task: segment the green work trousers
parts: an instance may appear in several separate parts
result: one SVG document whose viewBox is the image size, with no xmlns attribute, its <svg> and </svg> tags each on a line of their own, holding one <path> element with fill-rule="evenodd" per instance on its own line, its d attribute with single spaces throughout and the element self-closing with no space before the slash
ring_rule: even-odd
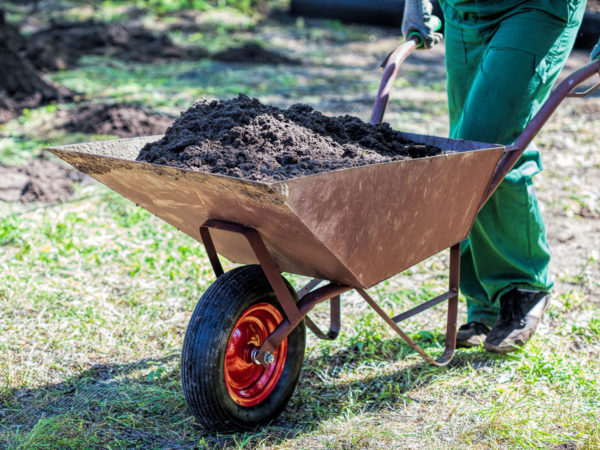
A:
<svg viewBox="0 0 600 450">
<path fill-rule="evenodd" d="M 441 0 L 445 21 L 446 64 L 448 83 L 448 97 L 451 138 L 511 145 L 545 101 L 572 48 L 585 8 L 585 1 L 541 1 Z M 461 290 L 467 300 L 469 321 L 478 321 L 491 326 L 498 316 L 500 296 L 515 287 L 547 292 L 553 287 L 548 271 L 550 256 L 543 222 L 531 178 L 542 170 L 540 155 L 535 146 L 530 146 L 476 217 L 472 230 L 463 244 L 461 256 Z"/>
</svg>

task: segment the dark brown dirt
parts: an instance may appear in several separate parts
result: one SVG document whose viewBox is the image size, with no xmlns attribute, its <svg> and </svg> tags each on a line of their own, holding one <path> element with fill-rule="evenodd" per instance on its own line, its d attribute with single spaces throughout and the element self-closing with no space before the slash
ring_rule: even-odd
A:
<svg viewBox="0 0 600 450">
<path fill-rule="evenodd" d="M 64 127 L 67 131 L 91 134 L 104 134 L 125 137 L 132 137 L 150 135 L 163 134 L 172 122 L 174 118 L 161 114 L 154 113 L 137 105 L 131 104 L 96 105 L 92 104 L 76 107 L 64 112 Z"/>
<path fill-rule="evenodd" d="M 26 57 L 22 56 L 21 51 L 24 41 L 17 29 L 6 22 L 2 11 L 0 9 L 0 59 L 2 66 L 0 73 L 0 123 L 13 118 L 24 108 L 33 108 L 55 102 L 69 100 L 73 98 L 74 93 L 65 88 L 55 84 L 44 78 Z"/>
<path fill-rule="evenodd" d="M 280 64 L 298 65 L 302 63 L 299 60 L 291 58 L 273 51 L 266 49 L 261 45 L 257 43 L 248 43 L 238 47 L 232 47 L 211 56 L 212 59 L 226 62 L 239 63 L 264 64 L 271 64 L 275 65 Z"/>
<path fill-rule="evenodd" d="M 31 202 L 58 203 L 69 199 L 73 193 L 73 183 L 82 181 L 84 175 L 40 156 L 25 166 L 0 166 L 0 201 L 13 202 L 19 201 L 25 203 Z"/>
<path fill-rule="evenodd" d="M 11 99 L 1 92 L 0 93 L 0 124 L 7 122 L 15 118 L 18 114 L 17 107 Z"/>
<path fill-rule="evenodd" d="M 86 54 L 111 56 L 127 61 L 151 63 L 182 60 L 197 59 L 207 56 L 207 51 L 198 47 L 184 47 L 174 44 L 169 37 L 164 34 L 155 34 L 139 25 L 115 23 L 104 23 L 91 20 L 82 22 L 53 23 L 47 28 L 34 33 L 28 41 L 28 51 L 35 62 L 41 66 L 51 70 L 53 52 L 57 60 L 54 65 L 58 67 L 65 64 L 67 66 L 75 64 L 79 57 Z M 58 53 L 53 51 L 59 49 Z"/>
<path fill-rule="evenodd" d="M 77 66 L 80 56 L 78 53 L 71 50 L 60 43 L 49 40 L 41 39 L 32 39 L 26 43 L 23 53 L 27 59 L 31 61 L 34 66 L 39 70 L 45 73 L 71 69 Z"/>
<path fill-rule="evenodd" d="M 43 78 L 31 64 L 30 62 L 11 49 L 7 42 L 0 38 L 0 61 L 2 61 L 2 70 L 0 70 L 0 91 L 11 98 L 15 103 L 24 107 L 32 107 L 49 103 L 53 101 L 57 101 L 62 100 L 70 96 L 69 91 Z"/>
<path fill-rule="evenodd" d="M 263 104 L 240 93 L 237 98 L 225 101 L 200 101 L 181 115 L 169 129 L 163 138 L 144 147 L 138 156 L 138 160 L 164 165 L 261 181 L 271 182 L 343 168 L 436 155 L 441 153 L 440 149 L 406 141 L 387 124 L 370 125 L 353 116 L 327 117 L 306 105 L 295 105 L 286 110 Z"/>
</svg>

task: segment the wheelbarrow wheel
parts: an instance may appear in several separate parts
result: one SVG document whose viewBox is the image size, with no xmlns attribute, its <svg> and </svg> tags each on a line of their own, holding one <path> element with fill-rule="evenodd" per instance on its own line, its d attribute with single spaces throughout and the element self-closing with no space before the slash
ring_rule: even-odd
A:
<svg viewBox="0 0 600 450">
<path fill-rule="evenodd" d="M 252 351 L 260 346 L 268 336 L 284 318 L 284 314 L 261 267 L 257 265 L 249 265 L 234 269 L 222 275 L 211 285 L 200 299 L 191 317 L 184 340 L 181 364 L 182 387 L 188 406 L 200 424 L 212 430 L 227 431 L 239 429 L 252 429 L 277 417 L 289 401 L 297 383 L 305 351 L 305 326 L 303 320 L 274 352 L 273 363 L 265 367 L 252 362 Z M 297 300 L 294 289 L 288 284 L 290 291 Z"/>
</svg>

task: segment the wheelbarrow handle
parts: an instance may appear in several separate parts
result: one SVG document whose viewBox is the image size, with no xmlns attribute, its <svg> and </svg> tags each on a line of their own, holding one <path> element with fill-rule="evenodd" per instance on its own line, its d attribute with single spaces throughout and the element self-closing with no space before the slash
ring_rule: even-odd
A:
<svg viewBox="0 0 600 450">
<path fill-rule="evenodd" d="M 576 92 L 575 89 L 584 82 L 592 77 L 596 74 L 600 75 L 600 59 L 591 62 L 579 69 L 563 80 L 551 94 L 548 99 L 519 136 L 512 146 L 508 146 L 495 171 L 481 206 L 486 202 L 524 152 L 527 147 L 560 104 L 567 97 L 585 97 L 600 88 L 600 81 L 595 85 L 583 92 Z"/>
<path fill-rule="evenodd" d="M 400 45 L 388 55 L 382 64 L 383 72 L 382 78 L 374 104 L 370 122 L 372 124 L 381 123 L 390 97 L 394 82 L 397 76 L 400 67 L 404 60 L 415 50 L 421 45 L 421 38 L 417 35 L 411 35 L 405 42 Z"/>
</svg>

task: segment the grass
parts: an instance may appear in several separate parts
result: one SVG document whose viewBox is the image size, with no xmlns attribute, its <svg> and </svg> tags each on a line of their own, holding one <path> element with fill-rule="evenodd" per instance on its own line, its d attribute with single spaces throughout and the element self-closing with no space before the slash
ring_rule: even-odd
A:
<svg viewBox="0 0 600 450">
<path fill-rule="evenodd" d="M 593 108 L 581 122 L 576 103 L 568 102 L 539 139 L 547 169 L 537 182 L 556 258 L 557 281 L 553 301 L 535 338 L 522 350 L 507 356 L 494 356 L 480 349 L 460 350 L 448 368 L 437 368 L 425 363 L 380 320 L 355 293 L 342 296 L 343 327 L 336 342 L 318 341 L 310 332 L 300 384 L 279 420 L 253 432 L 229 434 L 212 433 L 197 427 L 186 406 L 179 381 L 180 350 L 188 321 L 196 301 L 215 278 L 201 245 L 110 190 L 98 184 L 79 186 L 72 201 L 57 205 L 0 204 L 0 447 L 20 448 L 600 448 L 600 305 L 598 301 L 600 264 L 594 231 L 599 219 L 578 216 L 582 205 L 597 211 L 600 161 L 596 145 L 600 118 Z M 327 112 L 354 113 L 367 118 L 378 79 L 377 62 L 395 42 L 395 36 L 360 27 L 351 27 L 332 22 L 303 22 L 288 26 L 268 21 L 253 28 L 252 39 L 281 42 L 290 52 L 306 56 L 307 65 L 297 68 L 231 65 L 206 61 L 146 66 L 88 56 L 77 70 L 52 74 L 53 79 L 98 101 L 135 101 L 158 110 L 176 114 L 200 96 L 230 97 L 240 91 L 283 106 L 302 99 Z M 396 87 L 388 119 L 398 129 L 440 135 L 447 134 L 442 65 L 429 66 L 425 77 L 420 63 L 410 63 Z M 0 128 L 0 163 L 24 163 L 44 146 L 106 137 L 67 134 L 53 122 L 64 104 L 28 112 Z M 448 255 L 444 253 L 430 258 L 369 291 L 391 315 L 445 290 Z M 433 354 L 442 352 L 444 309 L 438 307 L 405 325 L 410 335 Z M 226 44 L 225 32 L 207 30 L 191 40 L 207 39 L 216 48 Z M 239 43 L 249 38 L 248 28 L 235 29 L 222 25 Z M 319 305 L 312 315 L 325 329 L 327 305 Z M 307 280 L 287 274 L 294 286 Z M 351 61 L 341 57 L 353 51 Z"/>
</svg>

